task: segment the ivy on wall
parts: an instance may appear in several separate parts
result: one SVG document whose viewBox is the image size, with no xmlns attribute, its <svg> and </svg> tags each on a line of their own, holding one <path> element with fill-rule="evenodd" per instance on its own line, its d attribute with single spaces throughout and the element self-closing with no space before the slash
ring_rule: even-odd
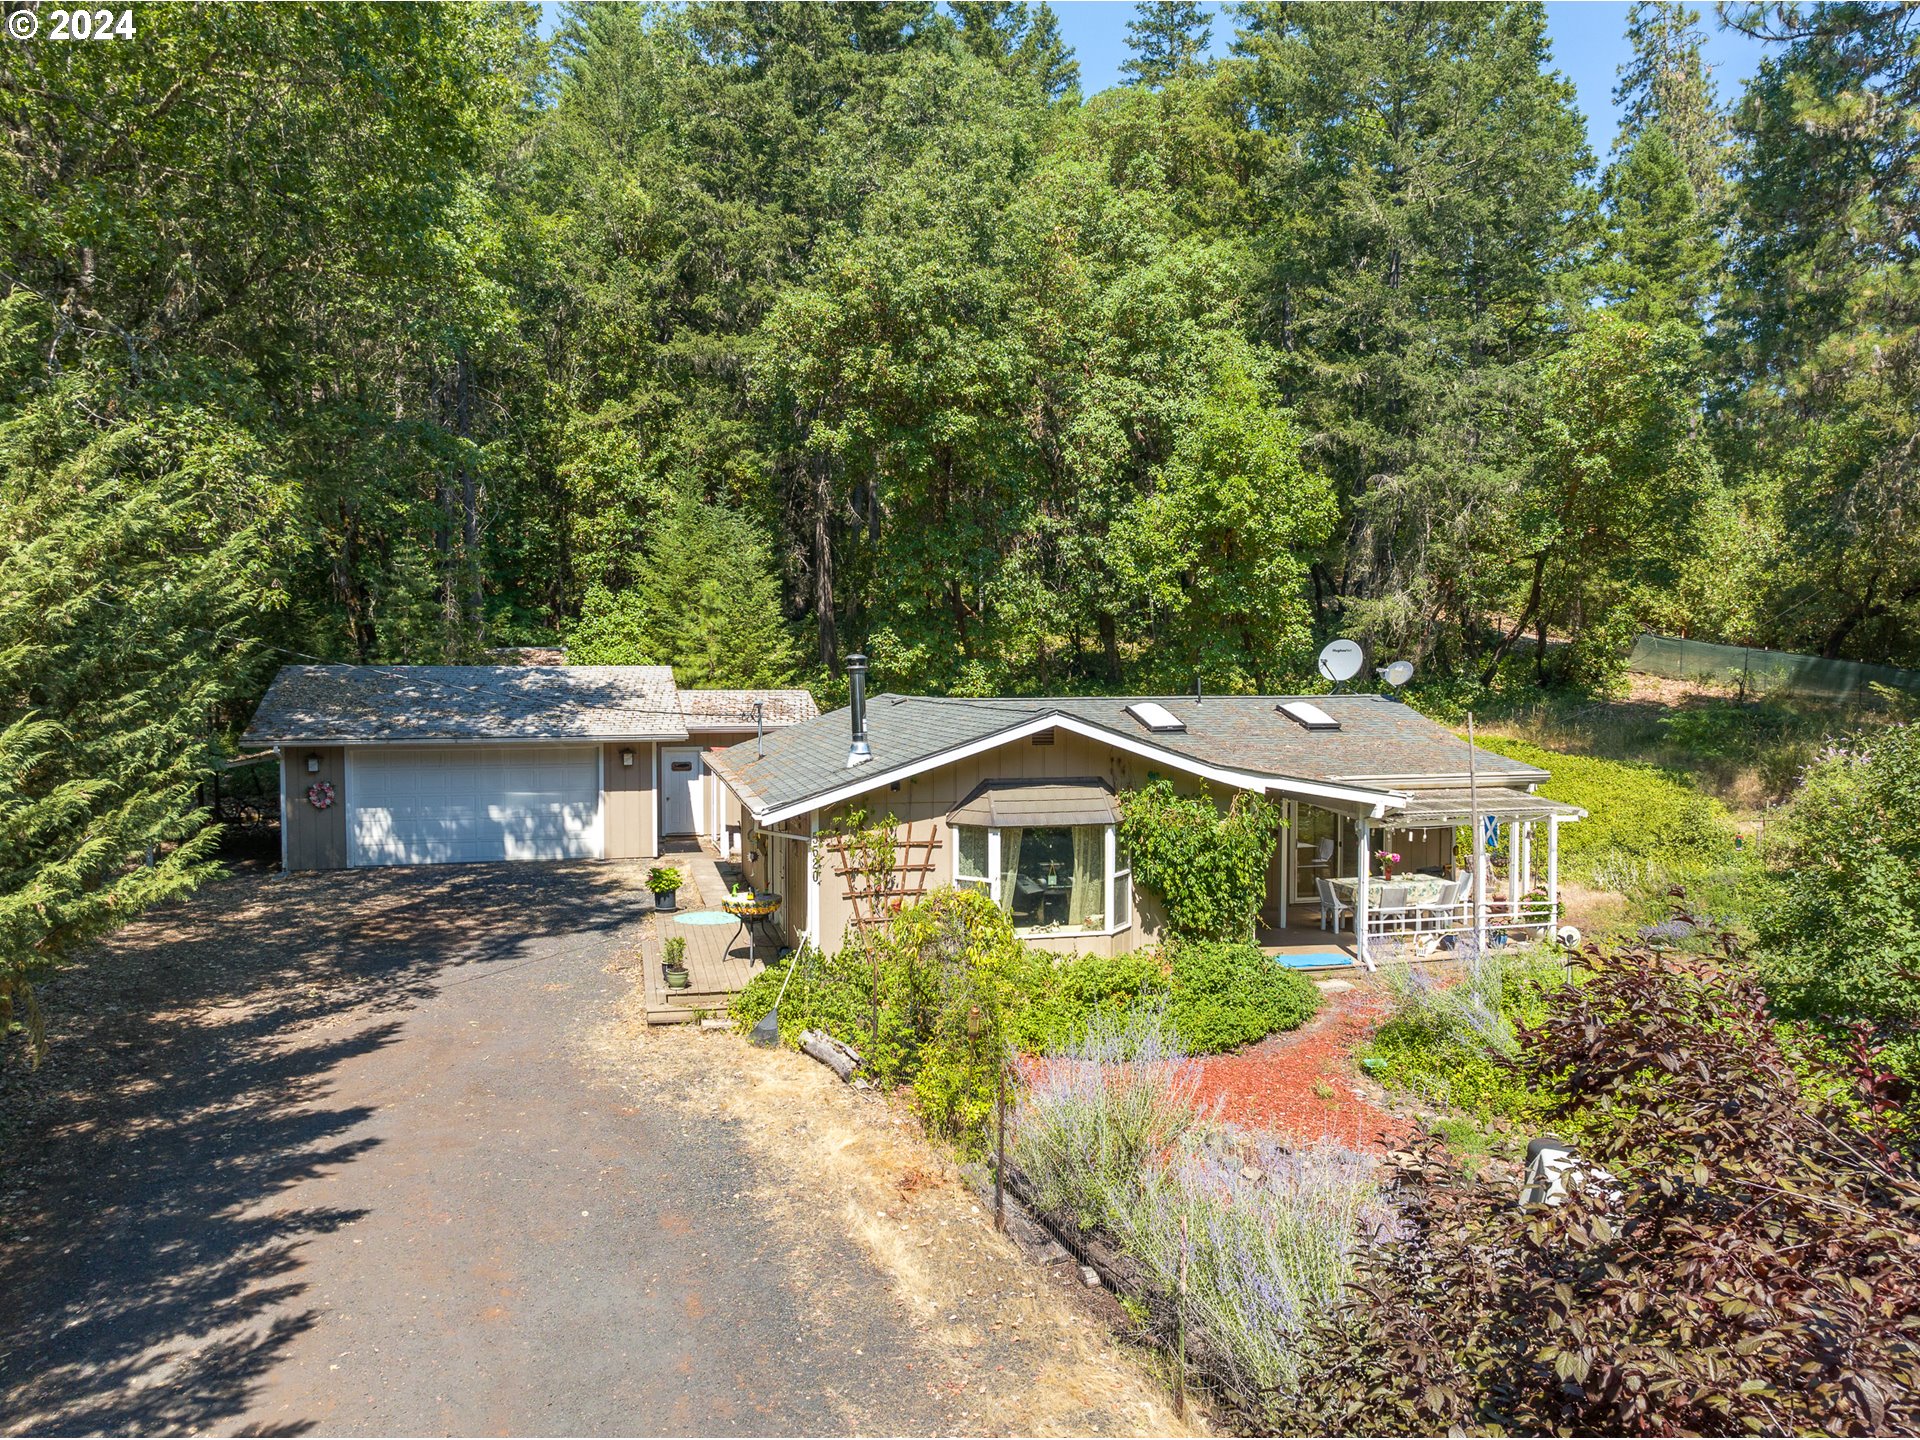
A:
<svg viewBox="0 0 1920 1440">
<path fill-rule="evenodd" d="M 1237 793 L 1224 812 L 1209 795 L 1182 796 L 1163 778 L 1123 795 L 1120 839 L 1132 857 L 1134 882 L 1158 896 L 1164 908 L 1169 938 L 1177 940 L 1252 940 L 1273 850 L 1284 823 L 1277 809 L 1258 794 Z"/>
</svg>

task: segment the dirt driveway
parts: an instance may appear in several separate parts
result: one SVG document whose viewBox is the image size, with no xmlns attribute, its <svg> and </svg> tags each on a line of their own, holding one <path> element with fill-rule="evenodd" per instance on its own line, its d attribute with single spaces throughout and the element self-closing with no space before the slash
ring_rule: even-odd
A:
<svg viewBox="0 0 1920 1440">
<path fill-rule="evenodd" d="M 673 1101 L 676 1069 L 639 1088 L 606 1075 L 607 1020 L 634 991 L 634 949 L 649 906 L 636 874 L 616 866 L 571 865 L 237 877 L 131 927 L 48 988 L 56 1050 L 37 1076 L 0 1072 L 0 1155 L 0 1428 L 10 1432 L 476 1433 L 954 1433 L 993 1427 L 969 1406 L 966 1371 L 912 1317 L 908 1298 L 839 1225 L 824 1222 L 798 1246 L 765 1222 L 765 1199 L 802 1182 L 743 1140 L 739 1119 Z"/>
</svg>

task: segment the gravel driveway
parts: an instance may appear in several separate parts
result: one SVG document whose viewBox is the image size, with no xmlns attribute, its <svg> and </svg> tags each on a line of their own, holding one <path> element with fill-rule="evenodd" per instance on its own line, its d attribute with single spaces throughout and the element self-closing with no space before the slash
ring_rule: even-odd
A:
<svg viewBox="0 0 1920 1440">
<path fill-rule="evenodd" d="M 237 876 L 130 927 L 47 988 L 56 1050 L 31 1077 L 11 1052 L 0 1075 L 0 1428 L 10 1433 L 137 1432 L 478 1434 L 943 1432 L 962 1426 L 936 1362 L 918 1350 L 884 1277 L 842 1238 L 822 1233 L 805 1274 L 836 1276 L 830 1297 L 766 1242 L 750 1200 L 756 1164 L 724 1120 L 643 1102 L 600 1079 L 579 1052 L 583 1031 L 633 984 L 632 955 L 649 906 L 636 870 L 606 864 Z"/>
</svg>

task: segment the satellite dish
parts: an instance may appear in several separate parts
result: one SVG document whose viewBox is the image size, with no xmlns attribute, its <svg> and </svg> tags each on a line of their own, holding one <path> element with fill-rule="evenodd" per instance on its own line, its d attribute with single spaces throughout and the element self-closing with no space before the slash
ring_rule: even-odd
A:
<svg viewBox="0 0 1920 1440">
<path fill-rule="evenodd" d="M 1415 673 L 1415 668 L 1412 662 L 1402 659 L 1392 662 L 1380 672 L 1383 680 L 1389 685 L 1397 688 L 1409 682 Z"/>
<path fill-rule="evenodd" d="M 1364 662 L 1364 655 L 1360 646 L 1351 640 L 1341 639 L 1330 642 L 1319 654 L 1317 664 L 1320 675 L 1337 684 L 1352 678 L 1360 672 Z"/>
</svg>

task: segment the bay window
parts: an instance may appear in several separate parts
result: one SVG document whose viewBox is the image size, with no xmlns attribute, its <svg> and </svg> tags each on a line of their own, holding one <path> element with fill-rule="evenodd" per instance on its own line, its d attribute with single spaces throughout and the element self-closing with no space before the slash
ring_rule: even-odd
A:
<svg viewBox="0 0 1920 1440">
<path fill-rule="evenodd" d="M 1116 826 L 1108 824 L 1017 826 L 955 825 L 955 885 L 988 894 L 1020 933 L 1096 933 L 1125 927 L 1131 920 L 1130 870 L 1116 867 Z"/>
</svg>

